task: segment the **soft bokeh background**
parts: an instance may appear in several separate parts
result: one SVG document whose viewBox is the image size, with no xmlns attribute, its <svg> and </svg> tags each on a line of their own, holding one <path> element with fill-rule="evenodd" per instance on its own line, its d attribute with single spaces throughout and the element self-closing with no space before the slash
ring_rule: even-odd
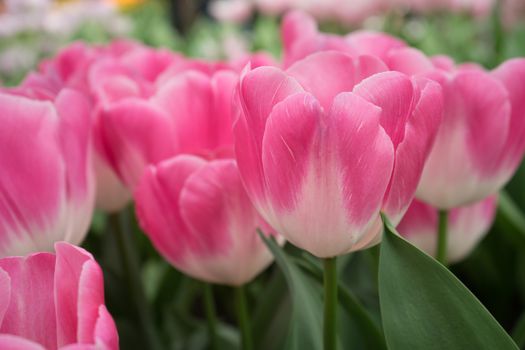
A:
<svg viewBox="0 0 525 350">
<path fill-rule="evenodd" d="M 0 0 L 0 80 L 4 86 L 15 85 L 44 58 L 52 55 L 60 48 L 75 40 L 104 43 L 116 38 L 133 38 L 152 46 L 171 48 L 190 56 L 214 59 L 239 57 L 249 51 L 266 50 L 279 58 L 280 52 L 279 21 L 283 12 L 291 8 L 300 8 L 313 14 L 320 22 L 321 29 L 328 32 L 342 33 L 361 28 L 386 31 L 400 37 L 428 54 L 448 54 L 460 62 L 475 61 L 490 69 L 509 57 L 525 56 L 525 0 L 443 1 L 383 0 L 369 1 L 331 0 L 327 1 L 233 0 L 208 1 L 204 0 L 61 0 Z M 202 309 L 202 284 L 179 273 L 161 259 L 135 224 L 123 228 L 136 239 L 121 243 L 112 232 L 114 226 L 124 224 L 98 212 L 85 245 L 105 269 L 107 303 L 118 324 L 123 349 L 143 349 L 151 346 L 150 339 L 161 349 L 202 349 L 207 345 L 206 323 Z M 493 228 L 468 259 L 452 267 L 452 271 L 466 284 L 510 333 L 516 327 L 525 305 L 525 240 L 500 212 Z M 286 334 L 291 305 L 283 274 L 273 266 L 249 286 L 249 302 L 258 349 L 271 349 L 282 345 Z M 379 319 L 377 288 L 377 247 L 340 259 L 340 273 L 344 284 L 350 286 L 360 301 Z M 220 316 L 220 338 L 225 348 L 238 348 L 238 332 L 234 325 L 234 310 L 230 290 L 224 286 L 215 289 L 218 312 Z M 135 294 L 131 291 L 126 276 L 130 273 L 140 273 L 146 286 L 145 297 L 152 306 L 153 312 L 135 307 Z M 525 168 L 523 165 L 507 188 L 509 194 L 525 212 Z M 135 244 L 136 265 L 132 271 L 125 271 L 117 244 Z M 350 327 L 342 335 L 354 350 L 366 348 L 355 327 Z M 287 245 L 288 252 L 297 256 L 303 254 Z M 127 213 L 133 223 L 133 211 L 130 207 Z"/>
</svg>

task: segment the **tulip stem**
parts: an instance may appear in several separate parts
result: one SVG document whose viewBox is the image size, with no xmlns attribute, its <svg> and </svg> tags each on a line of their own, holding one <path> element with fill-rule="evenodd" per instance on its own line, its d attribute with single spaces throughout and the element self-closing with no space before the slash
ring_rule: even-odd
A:
<svg viewBox="0 0 525 350">
<path fill-rule="evenodd" d="M 338 295 L 337 272 L 336 257 L 324 259 L 324 350 L 335 350 L 337 345 L 337 309 Z"/>
<path fill-rule="evenodd" d="M 208 326 L 209 338 L 210 348 L 213 350 L 219 350 L 218 346 L 217 333 L 216 329 L 217 321 L 216 310 L 213 295 L 213 287 L 211 283 L 204 283 L 204 296 L 205 308 Z"/>
<path fill-rule="evenodd" d="M 253 350 L 253 344 L 250 320 L 248 314 L 246 298 L 245 286 L 241 285 L 235 289 L 235 300 L 238 322 L 241 332 L 241 341 L 243 350 Z"/>
<path fill-rule="evenodd" d="M 442 264 L 446 266 L 447 264 L 447 240 L 448 218 L 448 210 L 439 210 L 438 217 L 438 235 L 436 255 L 436 260 Z"/>
<path fill-rule="evenodd" d="M 152 314 L 146 299 L 144 288 L 141 277 L 140 263 L 136 251 L 136 247 L 132 237 L 133 233 L 129 225 L 130 213 L 125 210 L 119 214 L 113 214 L 109 216 L 113 231 L 117 237 L 118 245 L 126 278 L 130 288 L 130 292 L 134 301 L 137 313 L 142 330 L 149 349 L 161 349 L 154 326 Z"/>
</svg>

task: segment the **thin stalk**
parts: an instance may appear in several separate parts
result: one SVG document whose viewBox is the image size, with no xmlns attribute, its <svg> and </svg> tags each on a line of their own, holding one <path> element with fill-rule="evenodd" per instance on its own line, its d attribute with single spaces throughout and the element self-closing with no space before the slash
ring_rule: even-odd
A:
<svg viewBox="0 0 525 350">
<path fill-rule="evenodd" d="M 253 350 L 253 341 L 251 329 L 250 319 L 248 313 L 247 307 L 245 287 L 242 285 L 235 289 L 235 300 L 238 323 L 241 331 L 241 342 L 243 350 Z"/>
<path fill-rule="evenodd" d="M 337 272 L 336 257 L 324 259 L 324 331 L 323 335 L 324 345 L 324 350 L 335 350 L 337 346 L 337 311 L 338 295 Z"/>
<path fill-rule="evenodd" d="M 204 283 L 204 298 L 206 315 L 207 319 L 209 336 L 210 342 L 210 348 L 213 350 L 219 350 L 218 344 L 217 333 L 216 328 L 217 330 L 217 321 L 216 310 L 213 295 L 212 285 L 209 283 Z"/>
<path fill-rule="evenodd" d="M 436 254 L 436 260 L 446 266 L 447 264 L 447 246 L 448 214 L 448 210 L 439 210 L 438 227 L 438 238 Z"/>
<path fill-rule="evenodd" d="M 127 225 L 123 225 L 123 221 L 127 221 L 129 217 L 128 213 L 124 212 L 123 213 L 110 215 L 109 219 L 117 239 L 124 270 L 137 312 L 145 340 L 149 348 L 155 350 L 160 349 L 160 345 L 157 336 L 150 307 L 146 299 L 144 288 L 141 278 L 140 264 L 131 230 L 127 229 Z"/>
</svg>

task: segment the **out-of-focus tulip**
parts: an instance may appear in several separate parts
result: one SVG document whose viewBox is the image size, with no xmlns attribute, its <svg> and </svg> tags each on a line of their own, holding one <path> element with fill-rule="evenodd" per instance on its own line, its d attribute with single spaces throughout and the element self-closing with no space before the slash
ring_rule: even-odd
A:
<svg viewBox="0 0 525 350">
<path fill-rule="evenodd" d="M 450 210 L 448 220 L 447 247 L 447 258 L 450 263 L 458 262 L 468 256 L 477 244 L 488 232 L 493 222 L 495 216 L 497 205 L 497 196 L 493 195 L 479 202 L 463 207 L 454 208 Z M 415 199 L 411 205 L 397 228 L 400 234 L 420 249 L 433 257 L 436 253 L 438 234 L 437 235 L 438 209 Z"/>
<path fill-rule="evenodd" d="M 444 96 L 444 116 L 433 148 L 425 167 L 417 193 L 418 198 L 438 208 L 448 209 L 476 202 L 496 192 L 506 184 L 520 163 L 525 151 L 525 66 L 525 59 L 510 59 L 491 72 L 473 64 L 467 64 L 457 67 L 443 56 L 431 60 L 415 49 L 404 48 L 392 51 L 387 62 L 390 68 L 409 74 L 425 75 L 437 81 L 442 85 Z"/>
<path fill-rule="evenodd" d="M 284 66 L 288 67 L 295 62 L 315 52 L 332 50 L 354 55 L 364 54 L 376 56 L 384 61 L 389 51 L 398 48 L 407 46 L 403 41 L 384 33 L 368 31 L 356 31 L 344 36 L 340 36 L 332 34 L 327 34 L 319 32 L 315 20 L 304 12 L 296 11 L 292 11 L 285 16 L 283 20 L 281 31 L 284 49 Z"/>
<path fill-rule="evenodd" d="M 237 74 L 232 71 L 222 70 L 209 75 L 193 69 L 176 74 L 159 87 L 155 94 L 148 99 L 136 98 L 128 98 L 109 105 L 101 112 L 97 127 L 97 133 L 101 136 L 107 158 L 115 171 L 130 189 L 134 189 L 148 164 L 154 164 L 181 153 L 196 154 L 210 159 L 228 157 L 233 157 L 233 146 L 231 102 L 234 88 L 238 80 Z"/>
<path fill-rule="evenodd" d="M 118 350 L 118 334 L 113 320 L 104 304 L 104 294 L 102 270 L 90 254 L 84 250 L 64 242 L 55 244 L 56 255 L 49 253 L 37 253 L 24 257 L 9 257 L 0 259 L 0 348 L 5 349 L 35 350 L 82 349 Z"/>
<path fill-rule="evenodd" d="M 438 84 L 427 79 L 412 78 L 397 72 L 389 72 L 383 62 L 372 56 L 350 56 L 332 51 L 313 54 L 293 65 L 285 71 L 271 67 L 261 67 L 246 73 L 241 81 L 238 96 L 240 114 L 234 128 L 237 158 L 242 179 L 253 202 L 264 218 L 282 235 L 296 245 L 320 257 L 329 257 L 368 247 L 379 241 L 381 229 L 379 213 L 383 209 L 396 224 L 413 198 L 426 159 L 441 120 L 442 104 L 441 90 Z"/>
<path fill-rule="evenodd" d="M 76 244 L 82 241 L 89 227 L 93 211 L 95 184 L 91 166 L 89 103 L 78 93 L 67 89 L 60 92 L 54 101 L 41 101 L 4 93 L 0 93 L 0 116 L 2 125 L 0 134 L 0 256 L 21 255 L 31 252 L 52 250 L 55 242 L 64 240 Z"/>
<path fill-rule="evenodd" d="M 241 285 L 251 280 L 272 261 L 272 256 L 256 232 L 257 227 L 269 234 L 272 230 L 259 215 L 251 203 L 242 185 L 234 159 L 208 161 L 194 156 L 181 155 L 148 168 L 136 191 L 135 196 L 138 217 L 142 227 L 160 253 L 177 268 L 191 276 L 209 282 L 232 285 Z"/>
</svg>

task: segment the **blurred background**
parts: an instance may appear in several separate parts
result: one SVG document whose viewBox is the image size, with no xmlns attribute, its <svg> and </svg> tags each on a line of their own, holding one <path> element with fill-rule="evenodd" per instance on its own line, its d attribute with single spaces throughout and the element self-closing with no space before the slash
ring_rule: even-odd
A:
<svg viewBox="0 0 525 350">
<path fill-rule="evenodd" d="M 266 50 L 279 59 L 281 53 L 280 18 L 288 9 L 302 9 L 316 17 L 323 31 L 341 34 L 358 29 L 382 30 L 397 36 L 430 55 L 448 54 L 458 62 L 474 61 L 492 69 L 508 57 L 525 56 L 525 0 L 168 0 L 0 0 L 0 84 L 6 86 L 15 85 L 44 58 L 51 56 L 71 41 L 80 40 L 92 43 L 106 43 L 116 38 L 131 38 L 155 47 L 166 47 L 193 57 L 216 59 L 235 59 L 251 51 Z M 136 238 L 137 270 L 146 285 L 145 298 L 153 306 L 150 315 L 134 307 L 125 278 L 117 241 L 111 232 L 111 222 L 105 215 L 97 213 L 85 246 L 93 253 L 104 269 L 108 306 L 117 321 L 123 349 L 145 349 L 145 338 L 155 338 L 159 348 L 180 349 L 200 349 L 206 346 L 206 324 L 201 306 L 202 284 L 182 275 L 161 259 L 136 224 L 124 228 Z M 519 318 L 525 304 L 525 245 L 506 218 L 499 213 L 494 227 L 469 258 L 452 267 L 452 271 L 468 286 L 509 332 L 520 325 Z M 277 267 L 273 266 L 249 286 L 254 329 L 266 330 L 255 334 L 258 349 L 275 349 L 285 337 L 291 306 L 282 274 Z M 377 289 L 377 247 L 341 259 L 341 277 L 370 312 L 379 319 Z M 217 307 L 221 318 L 220 337 L 226 348 L 235 348 L 237 339 L 230 290 L 219 286 L 216 290 Z M 525 212 L 525 169 L 523 165 L 506 190 L 521 209 Z M 366 349 L 353 327 L 344 336 L 352 339 L 353 349 Z M 302 254 L 287 245 L 289 254 Z M 134 215 L 131 208 L 128 214 L 132 223 Z"/>
</svg>

